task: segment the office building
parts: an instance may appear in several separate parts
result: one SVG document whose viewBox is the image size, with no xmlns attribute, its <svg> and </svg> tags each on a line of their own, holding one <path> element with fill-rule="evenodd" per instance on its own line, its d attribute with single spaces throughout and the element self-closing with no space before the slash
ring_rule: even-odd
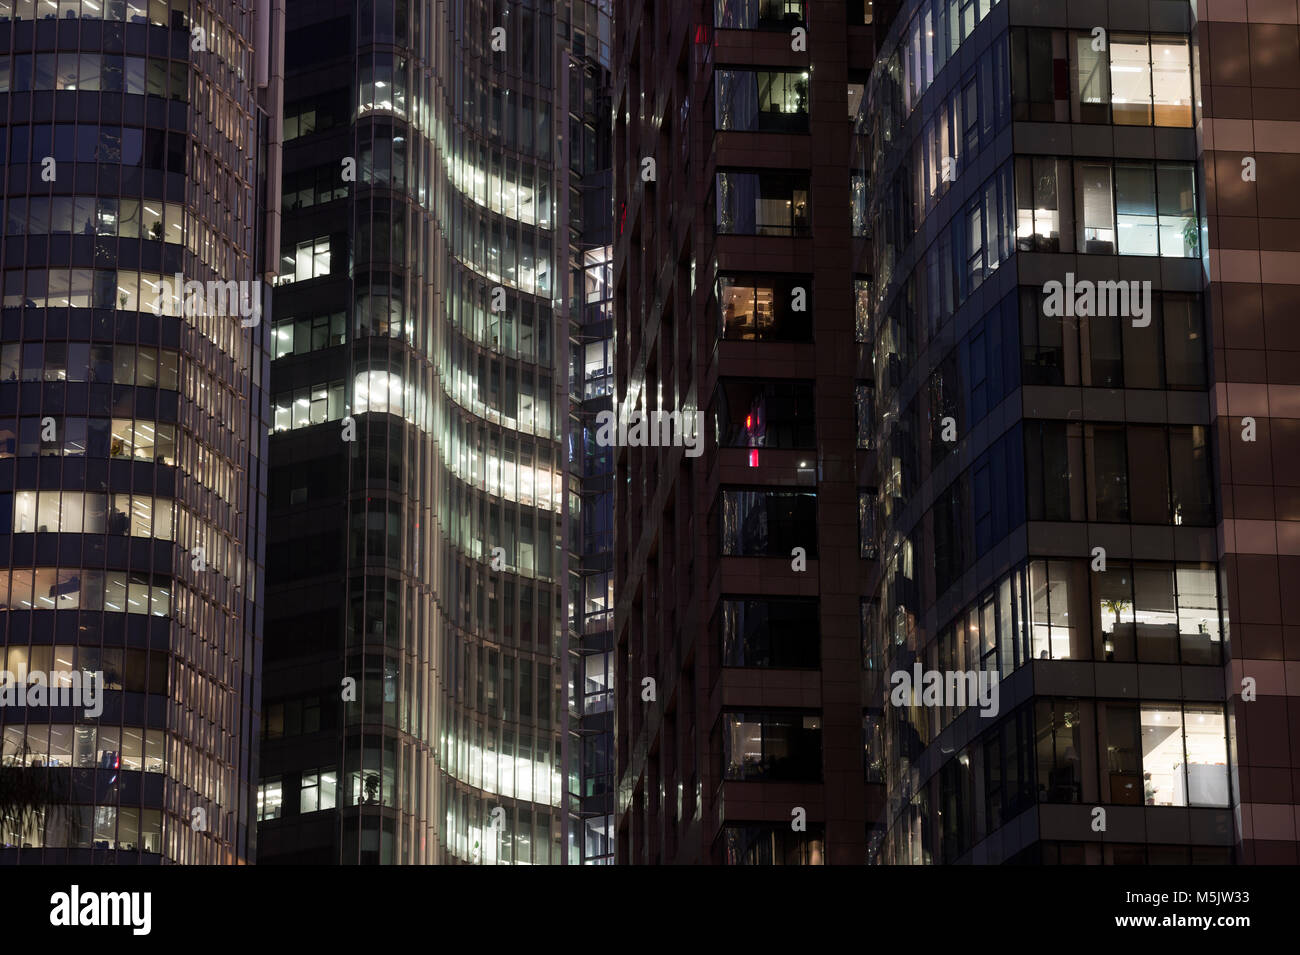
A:
<svg viewBox="0 0 1300 955">
<path fill-rule="evenodd" d="M 281 5 L 271 0 L 248 4 L 211 0 L 3 0 L 0 4 L 0 154 L 4 160 L 3 309 L 0 318 L 0 629 L 5 819 L 0 862 L 27 864 L 239 864 L 254 861 L 266 505 L 267 322 L 276 256 Z"/>
<path fill-rule="evenodd" d="M 1198 125 L 1210 101 L 1197 82 L 1197 50 L 1206 46 L 1190 3 L 1036 4 L 943 1 L 902 3 L 882 37 L 867 97 L 873 124 L 870 197 L 874 255 L 869 321 L 875 354 L 881 558 L 866 646 L 870 665 L 884 672 L 997 673 L 996 705 L 937 694 L 884 705 L 881 742 L 888 797 L 875 861 L 892 864 L 964 863 L 1113 864 L 1228 863 L 1237 855 L 1234 810 L 1240 803 L 1225 677 L 1239 634 L 1227 621 L 1238 608 L 1218 558 L 1234 548 L 1230 505 L 1217 478 L 1238 454 L 1225 416 L 1235 374 L 1232 337 L 1226 339 L 1215 230 L 1206 230 L 1206 198 L 1216 178 L 1199 161 L 1213 140 Z M 1281 649 L 1279 620 L 1257 646 Z"/>
<path fill-rule="evenodd" d="M 560 277 L 572 252 L 557 171 L 568 106 L 560 100 L 557 12 L 550 0 L 507 4 L 485 0 L 353 3 L 288 3 L 282 268 L 275 302 L 265 734 L 259 804 L 262 862 L 535 864 L 563 862 L 563 787 L 566 552 L 563 429 L 568 416 L 566 370 L 569 323 Z"/>
<path fill-rule="evenodd" d="M 616 450 L 617 853 L 620 862 L 1164 864 L 1296 861 L 1288 581 L 1293 574 L 1291 305 L 1297 19 L 1294 9 L 1163 0 L 1120 6 L 944 0 L 839 5 L 719 0 L 712 4 L 632 3 L 615 30 L 616 406 L 620 411 L 708 408 L 704 456 L 649 446 Z M 849 602 L 861 611 L 856 690 L 843 683 Z M 945 676 L 949 693 L 905 692 L 929 672 Z M 805 574 L 789 557 L 816 535 Z M 856 522 L 858 554 L 836 550 Z M 807 317 L 793 311 L 798 289 L 810 291 Z"/>
<path fill-rule="evenodd" d="M 862 600 L 875 555 L 875 468 L 870 443 L 871 351 L 858 343 L 858 300 L 867 295 L 866 181 L 850 175 L 850 158 L 861 147 L 862 99 L 874 51 L 871 4 L 807 0 L 629 0 L 616 15 L 614 116 L 615 406 L 621 420 L 677 413 L 683 427 L 703 415 L 698 442 L 629 442 L 615 448 L 616 860 L 621 864 L 863 864 L 883 795 L 880 768 L 863 759 L 875 676 L 862 670 Z"/>
</svg>

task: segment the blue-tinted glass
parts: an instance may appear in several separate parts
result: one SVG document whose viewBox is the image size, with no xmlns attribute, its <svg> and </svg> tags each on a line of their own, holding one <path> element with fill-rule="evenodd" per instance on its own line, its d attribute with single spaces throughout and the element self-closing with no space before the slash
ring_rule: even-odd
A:
<svg viewBox="0 0 1300 955">
<path fill-rule="evenodd" d="M 17 126 L 12 128 L 11 147 L 9 157 L 11 163 L 28 163 L 29 157 L 30 128 L 25 126 Z"/>
</svg>

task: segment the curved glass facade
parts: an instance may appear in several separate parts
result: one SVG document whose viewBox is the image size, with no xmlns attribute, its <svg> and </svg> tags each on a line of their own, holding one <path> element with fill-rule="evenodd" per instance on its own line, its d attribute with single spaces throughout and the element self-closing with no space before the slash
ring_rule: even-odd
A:
<svg viewBox="0 0 1300 955">
<path fill-rule="evenodd" d="M 0 315 L 0 513 L 1 771 L 35 794 L 21 822 L 0 834 L 0 861 L 29 863 L 174 862 L 212 864 L 250 862 L 256 847 L 252 803 L 259 730 L 263 530 L 265 517 L 266 339 L 268 245 L 267 186 L 277 151 L 267 115 L 275 110 L 277 64 L 250 39 L 277 30 L 274 5 L 200 0 L 64 0 L 58 3 L 0 1 L 0 156 L 4 157 L 3 311 Z M 53 692 L 78 688 L 80 705 Z"/>
<path fill-rule="evenodd" d="M 564 262 L 556 240 L 554 25 L 552 4 L 374 2 L 290 5 L 285 120 L 285 221 L 277 304 L 270 565 L 273 604 L 266 693 L 268 727 L 260 802 L 265 860 L 361 863 L 547 863 L 560 861 L 561 620 L 563 473 L 559 452 L 564 416 L 556 274 Z"/>
<path fill-rule="evenodd" d="M 560 437 L 563 421 L 562 336 L 557 336 L 556 280 L 567 246 L 556 241 L 560 210 L 554 190 L 557 130 L 554 8 L 548 0 L 510 4 L 465 0 L 447 4 L 451 28 L 438 34 L 437 62 L 438 208 L 442 317 L 435 345 L 435 404 L 440 413 L 439 441 L 448 444 L 453 465 L 439 473 L 439 519 L 435 546 L 439 596 L 435 617 L 443 674 L 436 691 L 439 751 L 442 758 L 440 850 L 451 860 L 488 863 L 559 863 L 561 822 L 560 681 L 563 562 Z"/>
</svg>

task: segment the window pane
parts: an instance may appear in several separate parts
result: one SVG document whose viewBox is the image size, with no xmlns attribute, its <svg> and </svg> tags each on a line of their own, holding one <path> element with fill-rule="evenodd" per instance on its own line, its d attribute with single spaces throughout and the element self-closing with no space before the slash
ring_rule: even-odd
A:
<svg viewBox="0 0 1300 955">
<path fill-rule="evenodd" d="M 1117 163 L 1115 170 L 1116 202 L 1118 220 L 1119 254 L 1156 255 L 1160 250 L 1157 238 L 1157 229 L 1154 170 L 1150 164 L 1137 164 Z"/>
<path fill-rule="evenodd" d="M 1101 521 L 1128 521 L 1128 495 L 1124 430 L 1118 426 L 1086 425 L 1085 430 L 1089 471 L 1089 519 Z"/>
<path fill-rule="evenodd" d="M 1169 387 L 1199 388 L 1205 385 L 1204 341 L 1202 327 L 1202 305 L 1200 296 L 1166 292 L 1162 296 L 1162 311 L 1167 379 Z"/>
<path fill-rule="evenodd" d="M 1211 465 L 1208 430 L 1205 426 L 1171 426 L 1169 436 L 1170 459 L 1172 474 L 1172 522 L 1179 525 L 1211 526 L 1216 522 L 1211 492 Z"/>
<path fill-rule="evenodd" d="M 1124 386 L 1128 388 L 1163 388 L 1165 382 L 1162 349 L 1163 336 L 1160 310 L 1152 304 L 1148 311 L 1150 324 L 1145 327 L 1135 327 L 1131 321 L 1111 319 L 1096 319 L 1118 325 L 1123 344 Z"/>
<path fill-rule="evenodd" d="M 1128 456 L 1135 464 L 1136 476 L 1130 487 L 1130 520 L 1139 524 L 1169 524 L 1169 461 L 1165 447 L 1165 429 L 1161 426 L 1147 426 L 1129 425 L 1127 432 Z"/>
<path fill-rule="evenodd" d="M 1148 41 L 1145 36 L 1115 34 L 1110 37 L 1109 49 L 1111 61 L 1111 74 L 1113 122 L 1117 125 L 1152 125 L 1151 96 L 1151 71 Z"/>
<path fill-rule="evenodd" d="M 1077 189 L 1081 196 L 1080 247 L 1085 253 L 1114 254 L 1115 248 L 1114 215 L 1110 165 L 1098 163 L 1079 163 Z"/>
<path fill-rule="evenodd" d="M 1141 712 L 1143 790 L 1143 805 L 1187 806 L 1185 779 L 1181 707 L 1177 706 L 1142 705 Z"/>
<path fill-rule="evenodd" d="M 1122 805 L 1141 805 L 1145 802 L 1142 783 L 1142 736 L 1137 707 L 1119 704 L 1104 705 L 1106 756 L 1106 777 L 1103 781 L 1103 800 Z M 1109 792 L 1109 799 L 1105 800 L 1107 788 Z"/>
<path fill-rule="evenodd" d="M 1135 593 L 1135 615 L 1138 661 L 1146 663 L 1175 663 L 1178 658 L 1178 622 L 1175 603 L 1173 568 L 1167 565 L 1138 565 L 1134 571 Z"/>
<path fill-rule="evenodd" d="M 1187 705 L 1185 725 L 1186 770 L 1186 800 L 1174 803 L 1180 805 L 1227 807 L 1229 803 L 1229 790 L 1226 745 L 1226 721 L 1221 708 Z"/>
<path fill-rule="evenodd" d="M 1090 34 L 1075 37 L 1075 83 L 1073 92 L 1076 98 L 1075 121 L 1086 123 L 1109 123 L 1110 80 L 1109 65 L 1106 51 L 1093 51 L 1093 38 Z"/>
<path fill-rule="evenodd" d="M 1153 77 L 1155 123 L 1159 126 L 1191 127 L 1193 123 L 1191 72 L 1188 41 L 1186 37 L 1152 37 L 1151 50 Z"/>
<path fill-rule="evenodd" d="M 1199 224 L 1196 213 L 1195 184 L 1194 166 L 1187 164 L 1161 164 L 1158 166 L 1160 254 L 1167 256 L 1184 257 L 1195 257 L 1199 255 Z"/>
<path fill-rule="evenodd" d="M 1217 603 L 1216 573 L 1213 565 L 1197 566 L 1181 565 L 1176 570 L 1178 617 L 1181 661 L 1186 664 L 1216 664 L 1220 662 L 1222 640 Z"/>
<path fill-rule="evenodd" d="M 1136 629 L 1134 614 L 1132 569 L 1126 561 L 1108 560 L 1106 572 L 1091 574 L 1094 602 L 1094 619 L 1100 641 L 1101 659 L 1117 662 L 1133 662 L 1136 658 Z"/>
</svg>

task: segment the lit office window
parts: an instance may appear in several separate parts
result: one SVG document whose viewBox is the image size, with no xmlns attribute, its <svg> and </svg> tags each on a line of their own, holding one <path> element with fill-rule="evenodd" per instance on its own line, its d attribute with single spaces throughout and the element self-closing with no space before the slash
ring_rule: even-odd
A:
<svg viewBox="0 0 1300 955">
<path fill-rule="evenodd" d="M 1103 780 L 1103 799 L 1108 794 L 1106 801 L 1122 805 L 1227 807 L 1230 800 L 1226 737 L 1226 722 L 1221 706 L 1174 704 L 1108 704 L 1104 706 L 1107 773 Z"/>
<path fill-rule="evenodd" d="M 757 780 L 806 781 L 819 780 L 822 774 L 821 761 L 822 740 L 821 719 L 819 715 L 769 711 L 749 711 L 745 712 L 724 712 L 721 717 L 723 752 L 723 776 L 729 780 Z"/>
<path fill-rule="evenodd" d="M 301 778 L 300 795 L 300 814 L 335 808 L 337 792 L 337 771 L 330 769 L 317 772 L 304 773 Z"/>
<path fill-rule="evenodd" d="M 283 804 L 283 787 L 281 778 L 275 777 L 259 784 L 257 798 L 257 820 L 262 821 L 280 818 Z"/>
<path fill-rule="evenodd" d="M 1154 169 L 1150 163 L 1116 163 L 1115 174 L 1118 250 L 1119 254 L 1159 255 L 1159 247 Z"/>
<path fill-rule="evenodd" d="M 1016 203 L 1016 248 L 1021 251 L 1060 251 L 1061 224 L 1061 199 L 1069 205 L 1071 195 L 1069 162 L 1049 157 L 1017 157 L 1015 171 Z"/>
<path fill-rule="evenodd" d="M 1152 125 L 1152 100 L 1150 50 L 1149 40 L 1146 35 L 1117 34 L 1110 35 L 1108 44 L 1113 122 L 1117 125 Z"/>
<path fill-rule="evenodd" d="M 784 275 L 720 274 L 717 281 L 717 299 L 720 312 L 721 335 L 728 340 L 807 342 L 812 340 L 812 276 Z"/>
<path fill-rule="evenodd" d="M 809 112 L 808 91 L 809 73 L 719 69 L 715 72 L 716 106 L 716 123 L 719 130 L 755 131 L 796 133 L 807 132 Z"/>
<path fill-rule="evenodd" d="M 275 280 L 276 285 L 290 284 L 329 275 L 331 270 L 330 242 L 328 236 L 297 243 L 295 247 L 282 253 L 280 271 Z"/>
<path fill-rule="evenodd" d="M 1193 123 L 1192 78 L 1190 60 L 1189 43 L 1187 37 L 1164 37 L 1152 36 L 1150 46 L 1152 69 L 1154 117 L 1156 126 L 1191 127 Z"/>
</svg>

